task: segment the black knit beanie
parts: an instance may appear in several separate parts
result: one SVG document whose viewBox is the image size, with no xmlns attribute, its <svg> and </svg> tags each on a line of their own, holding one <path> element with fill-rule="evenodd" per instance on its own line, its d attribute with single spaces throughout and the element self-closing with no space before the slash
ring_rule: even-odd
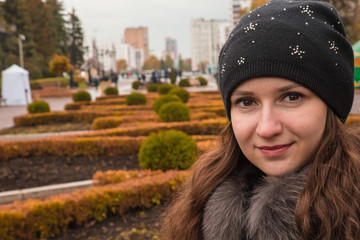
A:
<svg viewBox="0 0 360 240">
<path fill-rule="evenodd" d="M 233 91 L 239 84 L 249 79 L 261 77 L 278 77 L 288 79 L 298 83 L 311 90 L 321 98 L 335 113 L 344 123 L 351 109 L 354 95 L 354 58 L 351 44 L 347 41 L 344 28 L 338 13 L 334 7 L 327 3 L 317 1 L 283 0 L 272 0 L 242 17 L 222 49 L 219 58 L 219 81 L 221 94 L 223 99 L 227 116 L 231 120 L 230 111 L 231 105 L 230 98 Z"/>
</svg>

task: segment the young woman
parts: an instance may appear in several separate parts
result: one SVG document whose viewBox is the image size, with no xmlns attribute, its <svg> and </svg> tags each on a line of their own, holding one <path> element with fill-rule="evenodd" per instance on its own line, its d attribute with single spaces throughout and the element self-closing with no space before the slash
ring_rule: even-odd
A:
<svg viewBox="0 0 360 240">
<path fill-rule="evenodd" d="M 230 122 L 222 134 L 222 141 L 219 147 L 200 157 L 192 167 L 191 175 L 183 184 L 177 196 L 170 207 L 163 225 L 163 239 L 215 239 L 219 240 L 251 239 L 270 240 L 293 239 L 360 239 L 360 143 L 358 135 L 345 128 L 344 123 L 351 109 L 354 94 L 353 77 L 353 53 L 337 11 L 329 4 L 316 1 L 290 1 L 272 0 L 242 18 L 231 34 L 219 56 L 219 81 L 226 112 Z"/>
</svg>

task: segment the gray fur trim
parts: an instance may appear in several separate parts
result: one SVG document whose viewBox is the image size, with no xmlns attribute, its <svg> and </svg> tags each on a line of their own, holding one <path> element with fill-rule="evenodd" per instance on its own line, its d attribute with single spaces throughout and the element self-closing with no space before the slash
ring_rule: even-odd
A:
<svg viewBox="0 0 360 240">
<path fill-rule="evenodd" d="M 217 187 L 205 206 L 202 227 L 203 225 L 203 232 L 204 240 L 237 240 L 241 239 L 262 240 L 286 240 L 299 239 L 299 235 L 297 229 L 295 221 L 295 206 L 305 184 L 309 169 L 309 165 L 299 171 L 282 177 L 265 176 L 257 186 L 249 193 L 249 176 L 256 174 L 256 170 L 252 167 L 248 167 L 243 170 L 236 176 L 232 176 L 227 179 Z"/>
</svg>

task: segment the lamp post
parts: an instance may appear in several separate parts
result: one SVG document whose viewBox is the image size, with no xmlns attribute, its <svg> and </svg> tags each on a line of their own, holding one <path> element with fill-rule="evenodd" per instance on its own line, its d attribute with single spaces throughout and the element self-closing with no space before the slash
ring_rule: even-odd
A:
<svg viewBox="0 0 360 240">
<path fill-rule="evenodd" d="M 24 62 L 23 53 L 23 49 L 22 40 L 23 42 L 26 38 L 25 39 L 25 35 L 22 34 L 19 34 L 18 39 L 19 49 L 20 65 L 23 69 L 24 67 Z"/>
</svg>

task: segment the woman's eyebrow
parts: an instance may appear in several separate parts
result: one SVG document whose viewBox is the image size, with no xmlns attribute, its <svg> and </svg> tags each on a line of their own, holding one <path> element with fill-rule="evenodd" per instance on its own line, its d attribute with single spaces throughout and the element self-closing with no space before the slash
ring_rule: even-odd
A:
<svg viewBox="0 0 360 240">
<path fill-rule="evenodd" d="M 249 91 L 235 90 L 232 94 L 231 96 L 238 95 L 254 95 L 254 92 Z"/>
<path fill-rule="evenodd" d="M 280 92 L 284 92 L 295 88 L 302 87 L 302 86 L 296 83 L 292 84 L 282 87 L 277 90 Z"/>
</svg>

